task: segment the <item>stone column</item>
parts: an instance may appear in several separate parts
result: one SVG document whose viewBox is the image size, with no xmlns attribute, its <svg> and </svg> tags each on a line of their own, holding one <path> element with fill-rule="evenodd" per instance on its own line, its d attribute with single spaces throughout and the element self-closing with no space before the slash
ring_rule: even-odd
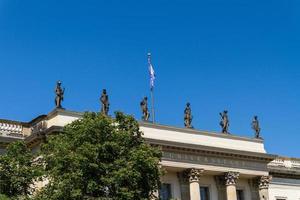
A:
<svg viewBox="0 0 300 200">
<path fill-rule="evenodd" d="M 192 168 L 194 169 L 189 169 L 188 173 L 190 188 L 190 200 L 201 200 L 200 191 L 200 187 L 199 182 L 200 178 L 203 174 L 204 170 L 202 169 L 196 169 Z"/>
<path fill-rule="evenodd" d="M 227 200 L 237 200 L 236 187 L 236 182 L 239 176 L 239 173 L 237 172 L 227 172 L 226 174 L 225 172 L 225 176 L 226 192 Z"/>
<path fill-rule="evenodd" d="M 261 178 L 260 176 L 259 185 L 259 192 L 260 200 L 269 200 L 269 194 L 268 187 L 269 189 L 269 184 L 272 178 L 271 176 L 262 176 Z"/>
</svg>

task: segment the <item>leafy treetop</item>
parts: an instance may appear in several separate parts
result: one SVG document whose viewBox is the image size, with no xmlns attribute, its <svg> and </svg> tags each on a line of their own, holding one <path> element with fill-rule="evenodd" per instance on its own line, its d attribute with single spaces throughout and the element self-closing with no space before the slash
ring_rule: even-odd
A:
<svg viewBox="0 0 300 200">
<path fill-rule="evenodd" d="M 158 149 L 147 144 L 143 138 L 138 123 L 133 117 L 124 115 L 120 112 L 116 112 L 114 119 L 97 113 L 85 113 L 82 119 L 73 122 L 65 127 L 63 132 L 59 134 L 50 136 L 47 141 L 41 148 L 41 156 L 42 154 L 46 174 L 49 179 L 49 184 L 43 188 L 35 198 L 40 199 L 58 200 L 94 199 L 131 200 L 141 200 L 153 198 L 153 191 L 157 190 L 160 184 L 159 179 L 161 172 L 159 168 L 159 162 L 161 158 L 161 151 Z"/>
</svg>

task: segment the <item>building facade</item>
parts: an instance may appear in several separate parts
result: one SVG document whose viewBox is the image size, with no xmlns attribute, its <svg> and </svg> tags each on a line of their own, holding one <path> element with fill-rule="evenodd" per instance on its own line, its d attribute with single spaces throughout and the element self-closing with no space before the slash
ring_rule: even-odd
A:
<svg viewBox="0 0 300 200">
<path fill-rule="evenodd" d="M 164 200 L 172 199 L 183 200 L 286 200 L 300 200 L 300 159 L 281 157 L 267 153 L 264 147 L 264 143 L 263 139 L 241 137 L 228 134 L 223 134 L 203 131 L 187 128 L 180 128 L 144 122 L 140 122 L 140 129 L 144 134 L 143 136 L 148 143 L 161 147 L 163 152 L 161 164 L 167 173 L 161 178 L 163 184 L 161 189 L 157 194 Z M 37 151 L 40 144 L 46 136 L 60 131 L 67 124 L 82 117 L 83 113 L 76 112 L 60 109 L 56 109 L 46 115 L 41 115 L 29 122 L 22 122 L 7 120 L 0 120 L 0 153 L 4 152 L 7 145 L 12 142 L 18 140 L 25 140 L 33 151 Z"/>
</svg>

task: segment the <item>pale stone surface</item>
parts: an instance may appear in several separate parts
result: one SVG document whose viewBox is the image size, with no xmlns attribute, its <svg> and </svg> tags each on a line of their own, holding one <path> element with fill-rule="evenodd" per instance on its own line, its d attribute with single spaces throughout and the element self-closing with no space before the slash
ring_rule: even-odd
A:
<svg viewBox="0 0 300 200">
<path fill-rule="evenodd" d="M 299 179 L 281 178 L 274 178 L 274 176 L 269 186 L 269 199 L 272 200 L 278 198 L 286 199 L 290 200 L 300 200 L 300 181 Z"/>
<path fill-rule="evenodd" d="M 48 118 L 47 124 L 47 128 L 49 128 L 53 126 L 60 126 L 62 127 L 66 125 L 71 123 L 76 120 L 80 118 L 77 116 L 68 115 L 64 114 L 59 114 L 52 116 L 49 120 Z"/>
<path fill-rule="evenodd" d="M 243 139 L 235 139 L 218 137 L 218 134 L 211 133 L 211 135 L 204 134 L 198 133 L 200 134 L 170 130 L 164 130 L 157 128 L 145 127 L 141 126 L 140 128 L 144 133 L 144 137 L 147 138 L 177 142 L 189 144 L 208 146 L 237 150 L 253 152 L 260 153 L 266 153 L 264 148 L 264 144 L 260 142 L 241 140 Z"/>
<path fill-rule="evenodd" d="M 193 182 L 191 182 L 190 185 L 190 200 L 201 200 L 200 197 L 200 190 L 199 183 L 195 181 Z"/>
<path fill-rule="evenodd" d="M 205 134 L 201 134 L 201 132 L 197 132 L 197 134 L 188 132 L 177 131 L 173 130 L 164 130 L 157 127 L 153 128 L 149 127 L 145 127 L 141 124 L 140 128 L 144 133 L 144 137 L 147 138 L 163 140 L 176 142 L 180 142 L 190 144 L 209 146 L 212 146 L 222 148 L 245 151 L 261 153 L 266 153 L 263 142 L 258 142 L 254 140 L 246 140 L 239 137 L 234 137 L 235 139 L 230 138 L 226 138 L 218 136 L 218 134 L 214 133 Z M 52 126 L 64 126 L 81 117 L 78 113 L 66 112 L 62 112 L 54 113 L 48 120 L 47 125 L 48 123 L 48 128 Z"/>
<path fill-rule="evenodd" d="M 227 199 L 228 200 L 237 200 L 236 187 L 235 185 L 229 185 L 226 187 Z"/>
<path fill-rule="evenodd" d="M 257 200 L 259 199 L 252 198 L 251 193 L 250 187 L 248 181 L 248 179 L 246 178 L 239 178 L 238 182 L 237 180 L 236 189 L 239 190 L 243 190 L 244 198 L 243 200 Z"/>
<path fill-rule="evenodd" d="M 181 198 L 181 192 L 180 187 L 179 180 L 176 173 L 177 172 L 167 171 L 165 175 L 162 177 L 161 178 L 161 182 L 163 183 L 167 183 L 171 184 L 171 188 L 172 196 L 173 199 L 177 199 L 180 200 Z"/>
</svg>

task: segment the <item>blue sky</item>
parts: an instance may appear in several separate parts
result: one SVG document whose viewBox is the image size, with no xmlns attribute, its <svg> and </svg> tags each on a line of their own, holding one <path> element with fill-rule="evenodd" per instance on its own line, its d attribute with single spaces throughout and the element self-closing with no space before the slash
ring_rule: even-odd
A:
<svg viewBox="0 0 300 200">
<path fill-rule="evenodd" d="M 111 101 L 111 112 L 120 110 L 140 118 L 139 103 L 143 96 L 149 95 L 149 80 L 147 68 L 147 52 L 152 52 L 152 60 L 157 75 L 155 91 L 156 118 L 159 123 L 183 127 L 183 111 L 187 100 L 191 103 L 194 119 L 193 124 L 197 129 L 215 131 L 220 131 L 218 113 L 225 109 L 229 110 L 230 122 L 230 132 L 237 135 L 254 137 L 250 125 L 253 115 L 258 115 L 261 122 L 262 132 L 268 152 L 287 156 L 300 157 L 300 149 L 299 145 L 300 133 L 300 4 L 298 0 L 274 1 L 247 0 L 243 1 L 233 0 L 192 1 L 188 0 L 117 1 L 39 0 L 0 0 L 0 61 L 1 79 L 0 118 L 28 121 L 40 114 L 46 114 L 54 108 L 54 89 L 56 81 L 61 79 L 66 90 L 63 106 L 70 110 L 83 111 L 96 111 L 100 109 L 99 98 L 102 88 L 107 88 Z"/>
</svg>

